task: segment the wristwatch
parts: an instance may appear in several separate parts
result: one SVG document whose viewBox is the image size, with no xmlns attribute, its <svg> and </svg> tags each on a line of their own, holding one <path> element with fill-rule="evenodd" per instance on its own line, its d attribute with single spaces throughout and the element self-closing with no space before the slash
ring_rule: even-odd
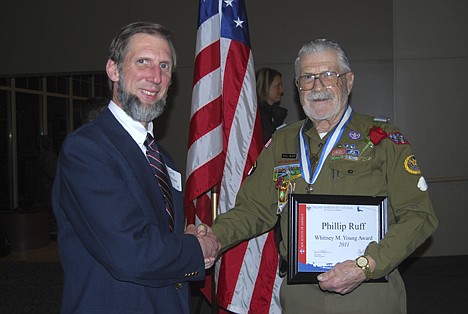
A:
<svg viewBox="0 0 468 314">
<path fill-rule="evenodd" d="M 361 256 L 356 259 L 356 265 L 362 269 L 366 277 L 366 281 L 372 279 L 372 272 L 370 268 L 369 261 L 365 256 Z"/>
</svg>

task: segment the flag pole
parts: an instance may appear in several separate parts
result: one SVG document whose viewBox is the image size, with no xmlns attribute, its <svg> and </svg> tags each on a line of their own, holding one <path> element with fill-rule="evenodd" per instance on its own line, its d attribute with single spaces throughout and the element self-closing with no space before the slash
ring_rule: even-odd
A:
<svg viewBox="0 0 468 314">
<path fill-rule="evenodd" d="M 219 314 L 219 306 L 217 302 L 216 295 L 216 291 L 215 266 L 211 268 L 212 276 L 211 281 L 212 279 L 211 288 L 211 298 L 212 302 L 211 304 L 212 314 Z M 211 199 L 212 219 L 212 223 L 215 223 L 214 222 L 217 217 L 218 212 L 217 211 L 219 193 L 219 189 L 218 185 L 216 185 L 212 187 L 211 192 Z"/>
</svg>

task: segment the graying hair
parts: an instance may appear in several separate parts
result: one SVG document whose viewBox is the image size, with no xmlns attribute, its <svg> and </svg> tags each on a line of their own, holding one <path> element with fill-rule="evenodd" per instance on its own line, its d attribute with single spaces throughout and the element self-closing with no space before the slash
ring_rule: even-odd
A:
<svg viewBox="0 0 468 314">
<path fill-rule="evenodd" d="M 295 61 L 295 78 L 298 79 L 300 75 L 300 62 L 303 56 L 311 54 L 319 53 L 331 50 L 335 51 L 337 53 L 340 71 L 347 72 L 351 71 L 347 55 L 343 48 L 336 42 L 332 40 L 326 39 L 316 39 L 311 41 L 304 44 L 300 50 L 297 57 Z"/>
</svg>

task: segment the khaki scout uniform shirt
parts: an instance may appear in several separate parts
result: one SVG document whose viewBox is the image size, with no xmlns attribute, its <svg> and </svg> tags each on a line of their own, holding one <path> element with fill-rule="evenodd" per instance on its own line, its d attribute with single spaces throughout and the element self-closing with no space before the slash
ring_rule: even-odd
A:
<svg viewBox="0 0 468 314">
<path fill-rule="evenodd" d="M 388 123 L 375 122 L 373 117 L 353 112 L 351 119 L 346 126 L 338 142 L 327 157 L 320 174 L 312 186 L 314 194 L 382 196 L 388 196 L 389 201 L 388 224 L 388 232 L 379 243 L 371 242 L 364 253 L 372 256 L 376 263 L 372 278 L 379 278 L 390 274 L 388 283 L 365 283 L 346 296 L 321 291 L 317 285 L 286 285 L 284 280 L 281 292 L 283 311 L 290 313 L 312 312 L 314 308 L 317 313 L 371 313 L 374 304 L 379 313 L 405 313 L 407 308 L 404 286 L 398 271 L 392 271 L 432 234 L 438 224 L 426 189 L 426 185 L 409 144 L 396 127 Z M 274 133 L 271 143 L 265 147 L 258 159 L 256 167 L 251 175 L 246 178 L 237 195 L 235 207 L 226 213 L 219 216 L 212 228 L 225 249 L 245 240 L 266 232 L 274 226 L 277 220 L 278 194 L 274 180 L 274 167 L 299 164 L 298 133 L 304 121 L 298 121 Z M 322 140 L 310 121 L 307 121 L 303 131 L 308 142 L 310 154 L 320 154 L 331 131 Z M 288 205 L 281 213 L 281 229 L 283 241 L 280 246 L 280 254 L 287 259 L 288 220 Z M 379 127 L 389 135 L 376 145 L 369 145 L 369 130 L 375 126 Z M 294 193 L 305 193 L 309 184 L 300 176 L 294 181 Z M 283 291 L 289 289 L 295 292 L 285 295 Z"/>
</svg>

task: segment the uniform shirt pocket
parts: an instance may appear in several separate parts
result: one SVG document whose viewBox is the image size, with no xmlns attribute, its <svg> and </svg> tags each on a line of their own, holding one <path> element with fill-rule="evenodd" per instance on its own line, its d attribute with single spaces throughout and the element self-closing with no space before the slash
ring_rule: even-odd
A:
<svg viewBox="0 0 468 314">
<path fill-rule="evenodd" d="M 348 176 L 356 176 L 364 174 L 370 171 L 372 167 L 372 163 L 373 163 L 371 158 L 359 159 L 353 160 L 344 158 L 345 159 L 337 160 L 332 160 L 329 165 L 329 166 L 333 171 L 336 175 L 336 178 L 339 179 Z"/>
</svg>

